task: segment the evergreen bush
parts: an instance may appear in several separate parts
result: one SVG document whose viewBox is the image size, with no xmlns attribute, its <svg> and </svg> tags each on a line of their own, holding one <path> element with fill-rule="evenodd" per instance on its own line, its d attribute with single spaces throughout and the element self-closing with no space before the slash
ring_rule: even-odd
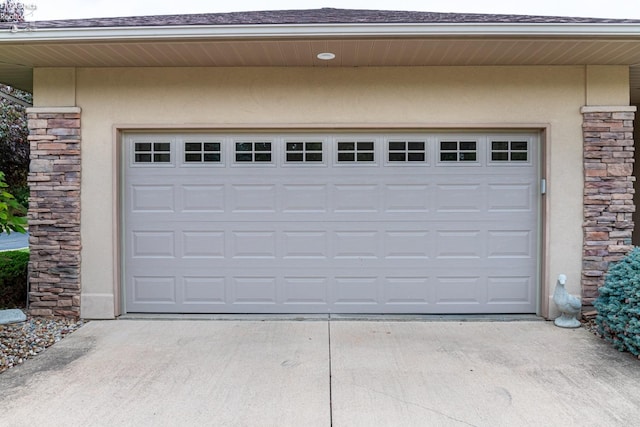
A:
<svg viewBox="0 0 640 427">
<path fill-rule="evenodd" d="M 640 356 L 640 248 L 636 247 L 624 258 L 610 267 L 606 276 L 604 286 L 599 289 L 599 296 L 593 304 L 597 311 L 596 322 L 599 333 L 617 349 L 621 351 L 628 351 L 637 356 Z"/>
<path fill-rule="evenodd" d="M 29 251 L 8 251 L 4 252 L 0 252 L 0 308 L 10 308 L 25 307 L 27 296 L 27 282 L 29 255 Z"/>
</svg>

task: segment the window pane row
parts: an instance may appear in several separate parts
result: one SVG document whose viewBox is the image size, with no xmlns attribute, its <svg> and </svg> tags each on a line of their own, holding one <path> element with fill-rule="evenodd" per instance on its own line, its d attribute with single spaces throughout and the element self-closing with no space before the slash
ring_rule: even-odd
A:
<svg viewBox="0 0 640 427">
<path fill-rule="evenodd" d="M 423 140 L 389 140 L 385 145 L 388 163 L 427 163 L 429 143 Z M 325 142 L 316 140 L 294 140 L 283 142 L 285 163 L 321 163 L 325 161 Z M 440 162 L 476 162 L 480 159 L 478 151 L 480 147 L 478 141 L 445 139 L 437 141 L 437 157 Z M 270 141 L 234 141 L 233 146 L 233 160 L 238 163 L 272 163 L 275 158 L 275 143 Z M 337 163 L 374 163 L 376 159 L 376 141 L 341 140 L 336 143 L 336 159 Z M 488 140 L 489 161 L 498 162 L 529 162 L 529 140 Z M 223 143 L 218 141 L 189 141 L 183 143 L 183 162 L 188 163 L 223 163 Z M 145 142 L 133 143 L 133 159 L 135 163 L 172 163 L 172 142 Z"/>
</svg>

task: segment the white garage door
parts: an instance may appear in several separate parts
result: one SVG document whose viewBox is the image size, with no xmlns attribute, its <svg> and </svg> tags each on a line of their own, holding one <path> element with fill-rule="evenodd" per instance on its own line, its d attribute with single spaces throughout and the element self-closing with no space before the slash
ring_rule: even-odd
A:
<svg viewBox="0 0 640 427">
<path fill-rule="evenodd" d="M 128 134 L 125 139 L 124 262 L 125 311 L 130 312 L 234 313 L 531 313 L 536 311 L 538 222 L 538 137 L 530 133 L 443 133 L 409 134 Z"/>
</svg>

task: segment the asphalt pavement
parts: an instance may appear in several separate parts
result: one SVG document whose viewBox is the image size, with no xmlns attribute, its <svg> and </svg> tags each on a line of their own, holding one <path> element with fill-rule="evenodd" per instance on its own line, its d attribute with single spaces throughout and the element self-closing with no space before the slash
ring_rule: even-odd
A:
<svg viewBox="0 0 640 427">
<path fill-rule="evenodd" d="M 0 251 L 13 250 L 27 248 L 29 245 L 29 236 L 28 232 L 24 234 L 15 232 L 10 233 L 12 234 L 0 233 Z"/>
</svg>

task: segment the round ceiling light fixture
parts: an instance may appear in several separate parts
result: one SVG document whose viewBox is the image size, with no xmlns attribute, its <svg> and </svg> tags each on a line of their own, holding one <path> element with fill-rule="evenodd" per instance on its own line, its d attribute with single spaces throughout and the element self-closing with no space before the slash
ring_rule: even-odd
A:
<svg viewBox="0 0 640 427">
<path fill-rule="evenodd" d="M 326 61 L 335 59 L 336 55 L 334 53 L 328 52 L 325 52 L 317 54 L 317 58 L 321 60 L 325 60 Z"/>
</svg>

